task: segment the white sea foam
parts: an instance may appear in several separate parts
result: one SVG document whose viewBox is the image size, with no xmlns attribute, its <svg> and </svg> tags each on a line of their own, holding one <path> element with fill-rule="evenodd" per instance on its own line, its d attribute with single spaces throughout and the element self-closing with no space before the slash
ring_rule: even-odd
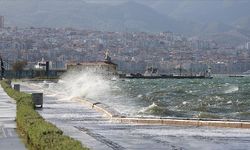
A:
<svg viewBox="0 0 250 150">
<path fill-rule="evenodd" d="M 181 104 L 185 105 L 189 102 L 183 101 L 183 103 Z"/>
<path fill-rule="evenodd" d="M 139 98 L 144 97 L 142 96 L 144 95 L 140 94 L 136 96 L 138 97 L 136 98 Z"/>
<path fill-rule="evenodd" d="M 147 107 L 142 108 L 139 112 L 139 113 L 143 113 L 147 112 L 152 109 L 156 107 L 158 107 L 158 105 L 157 105 L 153 102 L 152 104 Z"/>
<path fill-rule="evenodd" d="M 222 100 L 223 98 L 219 96 L 215 96 L 215 100 Z"/>
<path fill-rule="evenodd" d="M 224 93 L 228 94 L 229 93 L 237 92 L 239 89 L 239 87 L 235 85 L 232 85 L 228 87 L 229 88 L 225 90 Z"/>
<path fill-rule="evenodd" d="M 111 86 L 110 85 L 110 80 L 106 79 L 105 78 L 105 77 L 92 71 L 76 71 L 72 72 L 69 72 L 62 77 L 62 78 L 55 87 L 53 87 L 56 91 L 65 93 L 70 97 L 84 97 L 94 99 L 100 98 L 101 96 L 105 96 L 110 93 Z"/>
<path fill-rule="evenodd" d="M 138 111 L 140 112 L 137 113 L 141 114 L 139 113 L 145 113 L 149 112 L 154 109 L 161 108 L 153 102 L 152 104 L 147 107 L 145 107 Z"/>
</svg>

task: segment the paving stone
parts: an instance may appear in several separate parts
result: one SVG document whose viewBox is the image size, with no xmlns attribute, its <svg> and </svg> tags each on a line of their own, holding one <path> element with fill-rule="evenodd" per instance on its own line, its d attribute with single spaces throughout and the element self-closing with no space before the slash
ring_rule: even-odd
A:
<svg viewBox="0 0 250 150">
<path fill-rule="evenodd" d="M 21 141 L 16 132 L 16 124 L 15 120 L 16 114 L 16 106 L 15 101 L 8 96 L 4 91 L 0 85 L 0 127 L 0 150 L 24 150 L 26 149 L 24 145 Z"/>
</svg>

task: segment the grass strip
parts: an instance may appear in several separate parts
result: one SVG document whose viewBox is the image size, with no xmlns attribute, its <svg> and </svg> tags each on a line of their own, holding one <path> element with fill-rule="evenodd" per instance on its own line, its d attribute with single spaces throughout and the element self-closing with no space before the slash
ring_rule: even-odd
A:
<svg viewBox="0 0 250 150">
<path fill-rule="evenodd" d="M 11 88 L 11 87 L 6 80 L 3 81 L 1 81 L 1 85 L 6 93 L 11 97 L 16 100 L 17 107 L 16 116 L 17 128 L 21 137 L 23 138 L 27 146 L 30 150 L 86 150 L 89 148 L 84 147 L 80 142 L 71 138 L 62 134 L 64 133 L 54 125 L 46 121 L 35 111 L 34 106 L 31 95 L 23 92 L 18 92 Z"/>
</svg>

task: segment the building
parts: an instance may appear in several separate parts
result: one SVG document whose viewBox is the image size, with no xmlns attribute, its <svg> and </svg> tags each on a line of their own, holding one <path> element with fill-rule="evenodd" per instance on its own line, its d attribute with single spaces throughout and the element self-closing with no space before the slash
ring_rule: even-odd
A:
<svg viewBox="0 0 250 150">
<path fill-rule="evenodd" d="M 250 42 L 247 42 L 246 45 L 246 49 L 250 50 Z"/>
<path fill-rule="evenodd" d="M 113 63 L 103 61 L 99 61 L 97 62 L 89 62 L 75 63 L 67 64 L 67 70 L 80 71 L 92 71 L 99 74 L 104 75 L 112 76 L 113 75 L 117 75 L 117 65 Z"/>
<path fill-rule="evenodd" d="M 110 58 L 109 53 L 110 52 L 106 51 L 105 56 L 105 60 L 103 61 L 89 62 L 75 63 L 67 64 L 67 70 L 78 71 L 90 71 L 106 76 L 114 76 L 118 75 L 117 70 L 117 64 L 116 64 L 111 61 L 111 56 Z"/>
<path fill-rule="evenodd" d="M 34 64 L 34 69 L 37 70 L 49 70 L 47 69 L 51 68 L 52 65 L 51 62 L 43 60 L 45 59 L 43 57 L 41 61 L 39 61 L 35 66 Z"/>
<path fill-rule="evenodd" d="M 4 16 L 0 16 L 0 28 L 4 28 Z"/>
</svg>

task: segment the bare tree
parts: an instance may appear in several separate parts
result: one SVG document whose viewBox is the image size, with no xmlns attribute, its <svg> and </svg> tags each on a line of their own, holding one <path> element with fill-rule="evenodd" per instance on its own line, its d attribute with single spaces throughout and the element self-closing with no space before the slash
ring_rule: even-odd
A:
<svg viewBox="0 0 250 150">
<path fill-rule="evenodd" d="M 17 78 L 20 78 L 23 70 L 24 70 L 24 68 L 27 64 L 27 62 L 25 61 L 18 61 L 16 62 L 12 65 L 12 67 L 13 71 L 17 74 L 15 75 L 19 77 Z"/>
</svg>

